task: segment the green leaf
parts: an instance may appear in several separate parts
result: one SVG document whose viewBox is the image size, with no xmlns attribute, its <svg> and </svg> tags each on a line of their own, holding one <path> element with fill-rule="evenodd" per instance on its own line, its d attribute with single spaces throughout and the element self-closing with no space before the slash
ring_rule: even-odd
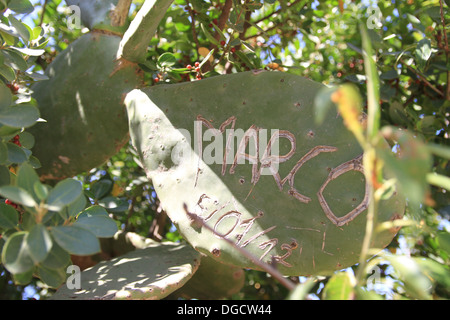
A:
<svg viewBox="0 0 450 320">
<path fill-rule="evenodd" d="M 30 34 L 27 27 L 20 21 L 16 19 L 13 15 L 9 15 L 8 18 L 10 23 L 17 31 L 20 35 L 22 39 L 26 42 L 28 42 L 30 37 Z"/>
<path fill-rule="evenodd" d="M 5 164 L 8 159 L 8 150 L 6 144 L 2 141 L 0 139 L 0 164 Z"/>
<path fill-rule="evenodd" d="M 36 72 L 25 72 L 26 75 L 35 81 L 49 80 L 48 79 L 50 78 L 44 74 L 43 74 Z"/>
<path fill-rule="evenodd" d="M 304 300 L 307 296 L 312 288 L 313 288 L 317 281 L 317 279 L 313 277 L 310 277 L 303 283 L 296 285 L 296 286 L 289 294 L 287 298 L 289 300 Z"/>
<path fill-rule="evenodd" d="M 105 238 L 114 236 L 114 235 L 118 230 L 116 222 L 112 219 L 110 217 L 98 215 L 90 216 L 84 215 L 79 217 L 77 221 L 72 225 L 78 227 L 91 231 L 96 237 L 101 237 Z"/>
<path fill-rule="evenodd" d="M 43 31 L 43 28 L 39 26 L 35 27 L 34 27 L 32 31 L 32 40 L 36 40 L 39 39 Z"/>
<path fill-rule="evenodd" d="M 0 51 L 3 55 L 5 64 L 10 67 L 11 67 L 16 70 L 25 71 L 28 69 L 28 65 L 21 54 L 16 51 L 12 49 L 5 49 Z"/>
<path fill-rule="evenodd" d="M 11 181 L 11 177 L 12 173 L 10 172 L 6 166 L 0 166 L 0 186 L 7 185 L 9 185 Z"/>
<path fill-rule="evenodd" d="M 17 176 L 16 183 L 17 186 L 25 190 L 33 196 L 36 201 L 37 202 L 38 202 L 43 199 L 39 198 L 35 192 L 35 184 L 40 184 L 39 176 L 37 174 L 30 164 L 26 163 L 23 163 L 19 168 L 17 172 Z"/>
<path fill-rule="evenodd" d="M 22 54 L 30 56 L 39 56 L 46 52 L 45 51 L 44 49 L 36 49 L 26 48 L 10 47 L 13 49 L 17 51 Z"/>
<path fill-rule="evenodd" d="M 99 201 L 99 204 L 105 208 L 108 212 L 114 213 L 118 213 L 123 212 L 128 209 L 129 205 L 128 202 L 125 201 L 118 198 L 112 197 L 105 197 Z"/>
<path fill-rule="evenodd" d="M 446 288 L 450 288 L 450 270 L 448 265 L 441 264 L 436 261 L 429 258 L 415 257 L 413 259 L 417 264 L 420 268 L 421 272 L 429 279 L 431 279 L 434 283 L 438 283 Z"/>
<path fill-rule="evenodd" d="M 67 274 L 65 273 L 65 269 L 62 268 L 58 269 L 50 269 L 43 266 L 38 266 L 37 271 L 37 273 L 40 279 L 51 288 L 57 288 L 61 286 L 66 280 Z"/>
<path fill-rule="evenodd" d="M 102 179 L 100 180 L 95 182 L 91 187 L 91 191 L 94 196 L 94 199 L 98 200 L 105 196 L 105 195 L 111 191 L 113 185 L 113 181 L 106 179 Z"/>
<path fill-rule="evenodd" d="M 109 215 L 105 208 L 104 208 L 101 206 L 97 205 L 93 205 L 86 209 L 81 213 L 80 213 L 79 217 L 85 217 L 100 216 L 109 217 Z"/>
<path fill-rule="evenodd" d="M 172 67 L 176 62 L 176 58 L 172 53 L 166 52 L 167 53 L 163 53 L 158 59 L 158 65 L 160 65 L 162 67 Z"/>
<path fill-rule="evenodd" d="M 34 146 L 35 140 L 34 136 L 30 133 L 26 131 L 19 133 L 20 142 L 22 146 L 23 147 L 27 149 L 32 149 Z"/>
<path fill-rule="evenodd" d="M 0 203 L 0 228 L 4 229 L 5 230 L 16 228 L 19 222 L 19 218 L 18 213 L 12 206 L 2 203 Z"/>
<path fill-rule="evenodd" d="M 52 241 L 49 233 L 44 225 L 39 223 L 33 226 L 29 232 L 26 238 L 27 243 L 30 251 L 30 255 L 36 264 L 44 261 L 51 249 L 52 245 Z"/>
<path fill-rule="evenodd" d="M 51 228 L 51 233 L 56 242 L 64 249 L 71 254 L 80 255 L 91 255 L 100 252 L 100 245 L 98 240 L 96 236 L 91 232 L 85 229 L 79 227 L 73 226 L 59 226 Z"/>
<path fill-rule="evenodd" d="M 60 246 L 57 242 L 53 241 L 53 243 L 51 249 L 46 258 L 41 264 L 43 266 L 50 269 L 56 269 L 65 268 L 69 263 L 70 265 L 70 254 Z"/>
<path fill-rule="evenodd" d="M 383 136 L 396 142 L 399 150 L 395 156 L 390 149 L 380 148 L 376 151 L 385 164 L 387 170 L 393 173 L 397 179 L 400 188 L 408 200 L 412 215 L 418 219 L 420 212 L 420 206 L 425 197 L 425 195 L 428 185 L 427 180 L 427 176 L 432 164 L 432 158 L 430 153 L 424 142 L 406 130 L 401 130 L 391 127 L 383 127 L 382 132 Z"/>
<path fill-rule="evenodd" d="M 12 82 L 16 77 L 16 75 L 13 68 L 10 67 L 2 64 L 1 66 L 0 64 L 0 75 L 1 75 L 8 81 Z M 3 56 L 0 57 L 3 58 Z"/>
<path fill-rule="evenodd" d="M 331 97 L 331 96 L 337 89 L 337 87 L 325 87 L 321 89 L 320 90 L 316 96 L 314 101 L 315 115 L 315 120 L 317 124 L 322 124 L 325 119 L 326 115 L 329 110 L 335 109 L 338 107 L 332 102 Z"/>
<path fill-rule="evenodd" d="M 6 269 L 10 272 L 14 274 L 19 274 L 27 272 L 34 267 L 33 261 L 30 255 L 29 249 L 25 240 L 26 236 L 28 232 L 23 231 L 21 232 L 17 232 L 10 236 L 6 242 L 3 248 L 2 253 L 2 262 Z"/>
<path fill-rule="evenodd" d="M 31 153 L 28 149 L 27 152 L 24 148 L 20 147 L 15 144 L 11 143 L 7 143 L 8 155 L 8 161 L 12 163 L 20 164 L 28 160 L 28 158 Z"/>
<path fill-rule="evenodd" d="M 349 300 L 353 299 L 354 295 L 354 290 L 356 283 L 356 281 L 353 274 L 349 272 L 340 272 L 335 274 L 331 277 L 327 283 L 324 288 L 323 297 L 326 300 Z"/>
<path fill-rule="evenodd" d="M 429 39 L 425 38 L 418 42 L 417 49 L 416 47 L 415 53 L 417 60 L 419 68 L 423 70 L 432 54 L 431 45 L 431 43 Z"/>
<path fill-rule="evenodd" d="M 34 10 L 34 8 L 32 4 L 29 0 L 11 0 L 8 4 L 8 8 L 17 13 L 23 14 L 27 14 L 33 12 Z"/>
<path fill-rule="evenodd" d="M 13 281 L 16 286 L 23 285 L 23 286 L 29 284 L 33 278 L 33 274 L 34 268 L 33 268 L 28 271 L 23 273 L 21 273 L 13 274 Z"/>
<path fill-rule="evenodd" d="M 13 136 L 20 133 L 21 129 L 15 128 L 14 128 L 0 124 L 0 137 L 4 137 Z"/>
<path fill-rule="evenodd" d="M 35 124 L 40 117 L 39 110 L 35 106 L 29 105 L 17 105 L 9 108 L 5 108 L 0 110 L 0 123 L 8 126 L 16 128 L 29 127 Z"/>
<path fill-rule="evenodd" d="M 2 109 L 8 107 L 12 104 L 12 94 L 10 89 L 2 82 L 0 82 L 0 109 Z M 0 74 L 2 74 L 0 68 Z"/>
<path fill-rule="evenodd" d="M 25 190 L 19 187 L 15 186 L 4 186 L 0 187 L 0 193 L 3 197 L 8 199 L 15 203 L 23 205 L 27 207 L 33 207 L 37 204 L 32 196 Z"/>
<path fill-rule="evenodd" d="M 426 177 L 428 183 L 435 186 L 443 188 L 450 191 L 450 178 L 446 176 L 434 173 L 428 173 Z"/>
<path fill-rule="evenodd" d="M 439 245 L 440 248 L 446 252 L 450 254 L 450 233 L 443 231 L 437 233 L 437 237 Z"/>
<path fill-rule="evenodd" d="M 12 44 L 15 42 L 15 38 L 19 38 L 20 36 L 19 32 L 15 29 L 17 28 L 12 27 L 7 24 L 0 22 L 0 35 L 6 40 L 8 44 Z"/>
<path fill-rule="evenodd" d="M 450 147 L 445 146 L 432 143 L 428 143 L 427 145 L 428 151 L 436 155 L 445 159 L 449 159 L 450 161 Z"/>
<path fill-rule="evenodd" d="M 219 46 L 220 45 L 219 41 L 217 41 L 213 35 L 208 31 L 207 27 L 204 26 L 204 24 L 201 24 L 201 28 L 203 32 L 209 41 L 213 44 L 217 46 Z M 216 29 L 218 29 L 217 26 Z M 221 39 L 224 40 L 226 39 Z"/>
<path fill-rule="evenodd" d="M 36 181 L 33 186 L 33 189 L 34 193 L 39 200 L 45 200 L 48 196 L 48 189 L 44 185 L 39 182 L 41 181 Z"/>
<path fill-rule="evenodd" d="M 380 101 L 380 91 L 379 80 L 376 66 L 374 61 L 372 57 L 372 45 L 365 26 L 360 25 L 363 47 L 363 51 L 365 72 L 367 79 L 367 102 L 368 106 L 367 125 L 367 133 L 369 139 L 376 139 L 379 130 L 381 113 L 380 108 L 379 99 Z"/>
<path fill-rule="evenodd" d="M 61 210 L 64 207 L 70 204 L 75 201 L 79 197 L 82 192 L 82 186 L 80 182 L 76 180 L 69 178 L 57 183 L 55 187 L 51 190 L 47 199 L 47 204 L 50 210 L 57 211 Z"/>
<path fill-rule="evenodd" d="M 432 286 L 430 279 L 424 274 L 419 265 L 414 259 L 408 256 L 393 255 L 384 253 L 381 256 L 390 262 L 398 274 L 399 278 L 404 284 L 404 288 L 411 297 L 416 299 L 427 300 L 432 298 L 429 292 Z"/>
<path fill-rule="evenodd" d="M 200 62 L 199 66 L 200 68 L 207 62 L 214 52 L 214 49 L 210 50 L 209 52 L 204 59 Z"/>
<path fill-rule="evenodd" d="M 255 50 L 253 46 L 248 43 L 244 41 L 242 41 L 242 43 L 249 51 L 254 52 L 255 52 Z"/>
<path fill-rule="evenodd" d="M 85 196 L 84 193 L 81 193 L 79 197 L 72 203 L 67 207 L 67 215 L 71 217 L 74 217 L 82 211 L 86 207 L 87 201 Z"/>
</svg>

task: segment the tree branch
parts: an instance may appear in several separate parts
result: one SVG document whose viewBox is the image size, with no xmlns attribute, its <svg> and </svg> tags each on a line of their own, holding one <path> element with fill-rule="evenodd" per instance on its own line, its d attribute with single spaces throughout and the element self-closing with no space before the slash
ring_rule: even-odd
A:
<svg viewBox="0 0 450 320">
<path fill-rule="evenodd" d="M 445 97 L 445 94 L 430 83 L 424 76 L 401 59 L 399 60 L 402 64 L 406 65 L 407 68 L 414 73 L 429 87 L 438 94 L 443 97 Z"/>
<path fill-rule="evenodd" d="M 269 18 L 274 15 L 279 13 L 287 8 L 289 8 L 297 4 L 303 0 L 296 0 L 291 3 L 286 4 L 286 8 L 281 7 L 277 10 L 276 10 L 265 16 L 261 18 L 254 22 L 254 24 L 258 24 L 258 23 L 263 21 Z"/>
<path fill-rule="evenodd" d="M 132 0 L 119 0 L 114 10 L 110 13 L 111 23 L 112 26 L 122 26 L 125 24 L 130 8 Z"/>
<path fill-rule="evenodd" d="M 225 27 L 229 17 L 231 10 L 233 2 L 232 0 L 226 0 L 226 1 L 222 9 L 222 12 L 218 20 L 218 25 L 217 25 L 220 30 L 223 30 Z M 220 36 L 219 32 L 216 31 L 215 36 L 214 36 L 216 40 L 220 40 Z"/>
<path fill-rule="evenodd" d="M 444 1 L 440 0 L 440 10 L 441 20 L 443 27 L 443 31 L 445 43 L 446 60 L 447 66 L 449 63 L 449 47 L 447 34 L 443 7 L 443 2 Z M 450 70 L 448 71 L 447 72 L 447 82 L 446 99 L 450 101 Z"/>
<path fill-rule="evenodd" d="M 42 13 L 40 19 L 39 26 L 42 27 L 43 22 L 45 14 L 46 8 L 48 1 L 49 0 L 45 0 L 45 1 L 42 7 Z"/>
<path fill-rule="evenodd" d="M 191 18 L 191 26 L 192 34 L 194 42 L 195 43 L 197 48 L 196 52 L 198 53 L 198 49 L 200 46 L 197 35 L 196 30 L 195 21 L 195 17 L 193 11 L 194 10 L 189 9 L 189 13 Z M 191 8 L 189 0 L 186 0 L 186 4 Z"/>
</svg>

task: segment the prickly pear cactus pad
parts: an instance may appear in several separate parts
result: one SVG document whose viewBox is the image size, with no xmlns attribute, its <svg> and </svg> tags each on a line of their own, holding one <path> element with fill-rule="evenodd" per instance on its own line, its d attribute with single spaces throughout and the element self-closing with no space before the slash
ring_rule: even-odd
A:
<svg viewBox="0 0 450 320">
<path fill-rule="evenodd" d="M 239 292 L 245 284 L 245 274 L 244 269 L 221 263 L 207 256 L 203 256 L 199 268 L 192 278 L 182 287 L 173 293 L 171 297 L 179 297 L 189 299 L 214 300 L 227 298 Z"/>
<path fill-rule="evenodd" d="M 222 238 L 227 238 L 248 251 L 256 258 L 267 262 L 276 261 L 278 270 L 287 275 L 328 274 L 357 263 L 365 232 L 368 195 L 361 160 L 362 151 L 356 140 L 344 125 L 341 117 L 331 111 L 321 127 L 315 124 L 313 100 L 323 85 L 298 76 L 279 72 L 265 72 L 255 71 L 214 77 L 200 81 L 171 85 L 160 85 L 145 89 L 132 91 L 126 99 L 132 142 L 138 152 L 148 177 L 152 182 L 164 208 L 185 238 L 198 250 L 220 261 L 242 267 L 259 269 L 252 261 L 242 255 Z M 400 194 L 395 193 L 392 197 L 379 203 L 378 223 L 403 217 L 405 201 Z M 376 235 L 371 246 L 377 248 L 382 248 L 389 244 L 395 234 L 394 229 Z M 211 232 L 195 219 L 190 218 L 183 209 L 183 204 L 216 232 Z"/>
<path fill-rule="evenodd" d="M 60 179 L 78 174 L 100 165 L 119 150 L 129 140 L 126 112 L 123 102 L 126 93 L 138 87 L 142 81 L 139 69 L 136 64 L 123 61 L 116 61 L 116 53 L 121 40 L 119 36 L 104 34 L 100 32 L 93 32 L 84 35 L 74 42 L 53 61 L 46 71 L 49 80 L 38 83 L 32 88 L 40 109 L 41 117 L 48 122 L 39 123 L 30 130 L 36 138 L 36 145 L 33 151 L 43 165 L 38 171 L 41 177 L 47 179 Z"/>
<path fill-rule="evenodd" d="M 64 285 L 52 296 L 52 300 L 78 300 L 101 299 L 109 300 L 130 299 L 141 299 L 154 300 L 163 298 L 182 286 L 191 278 L 198 268 L 202 256 L 187 244 L 171 243 L 153 243 L 146 243 L 146 248 L 139 248 L 124 255 L 108 261 L 104 261 L 80 273 L 80 289 L 69 289 L 70 286 Z"/>
</svg>

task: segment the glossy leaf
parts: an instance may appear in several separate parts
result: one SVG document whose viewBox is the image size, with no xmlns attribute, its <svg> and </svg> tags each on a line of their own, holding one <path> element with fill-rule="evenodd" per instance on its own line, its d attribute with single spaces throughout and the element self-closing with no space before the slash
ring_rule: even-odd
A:
<svg viewBox="0 0 450 320">
<path fill-rule="evenodd" d="M 18 273 L 18 274 L 27 272 L 33 268 L 34 263 L 31 257 L 29 249 L 27 245 L 26 240 L 27 232 L 21 231 L 23 232 L 17 232 L 10 236 L 6 242 L 3 248 L 2 253 L 2 262 L 6 269 L 10 272 L 14 274 Z"/>
<path fill-rule="evenodd" d="M 20 164 L 24 163 L 28 160 L 31 153 L 30 151 L 18 146 L 18 145 L 12 143 L 8 143 L 6 144 L 8 151 L 8 159 L 11 163 Z"/>
<path fill-rule="evenodd" d="M 54 240 L 51 249 L 46 258 L 41 264 L 42 265 L 46 268 L 51 269 L 57 269 L 64 268 L 71 263 L 69 253 L 65 250 L 55 241 Z"/>
<path fill-rule="evenodd" d="M 19 222 L 19 216 L 17 211 L 11 206 L 4 203 L 0 203 L 0 228 L 4 229 L 5 230 L 16 228 Z"/>
<path fill-rule="evenodd" d="M 44 261 L 50 251 L 52 247 L 52 241 L 49 233 L 44 225 L 40 224 L 35 224 L 31 229 L 28 234 L 26 238 L 27 244 L 30 251 L 30 255 L 36 264 Z"/>
<path fill-rule="evenodd" d="M 51 234 L 55 240 L 60 246 L 71 254 L 80 255 L 91 255 L 100 252 L 100 245 L 98 240 L 95 235 L 91 232 L 85 229 L 79 227 L 71 226 L 59 226 L 51 228 Z"/>
<path fill-rule="evenodd" d="M 8 185 L 10 186 L 4 186 L 0 187 L 0 195 L 10 200 L 15 203 L 23 205 L 27 207 L 33 207 L 37 205 L 36 201 L 34 199 L 29 192 L 20 187 L 14 186 Z"/>
<path fill-rule="evenodd" d="M 353 274 L 349 272 L 339 272 L 334 275 L 330 278 L 325 286 L 323 293 L 324 300 L 350 300 L 354 298 L 354 290 L 356 282 Z"/>
<path fill-rule="evenodd" d="M 8 8 L 18 13 L 28 14 L 29 13 L 33 12 L 34 8 L 32 4 L 29 0 L 11 0 L 8 4 Z"/>
<path fill-rule="evenodd" d="M 81 195 L 82 191 L 82 187 L 80 182 L 76 180 L 68 178 L 56 184 L 56 186 L 50 192 L 47 199 L 47 204 L 51 210 L 57 211 L 70 204 L 76 200 Z"/>
<path fill-rule="evenodd" d="M 0 83 L 0 111 L 1 113 L 1 109 L 8 107 L 12 104 L 12 96 L 11 91 L 4 83 Z M 1 74 L 3 75 L 4 74 L 0 72 L 0 74 Z"/>
<path fill-rule="evenodd" d="M 40 185 L 40 181 L 38 176 L 35 171 L 29 163 L 23 163 L 17 172 L 17 177 L 16 182 L 17 186 L 25 190 L 38 202 L 41 200 L 38 196 L 35 191 L 35 184 Z M 39 190 L 42 187 L 38 186 Z"/>
<path fill-rule="evenodd" d="M 427 275 L 422 272 L 420 265 L 413 258 L 406 256 L 395 255 L 387 254 L 383 254 L 383 257 L 390 262 L 398 274 L 399 275 L 399 279 L 403 281 L 405 290 L 411 297 L 416 299 L 427 300 L 431 299 L 430 291 L 432 287 L 432 284 L 430 279 Z"/>
<path fill-rule="evenodd" d="M 99 215 L 90 216 L 86 215 L 81 215 L 73 225 L 75 227 L 79 227 L 88 230 L 93 233 L 97 237 L 112 237 L 118 230 L 116 222 L 112 219 L 107 216 Z"/>
<path fill-rule="evenodd" d="M 40 279 L 47 285 L 52 288 L 57 288 L 59 287 L 65 282 L 67 275 L 64 268 L 58 269 L 50 269 L 43 266 L 38 266 L 37 271 L 37 273 Z"/>
<path fill-rule="evenodd" d="M 16 106 L 0 110 L 0 123 L 11 127 L 16 128 L 28 127 L 34 124 L 40 118 L 39 111 L 36 107 L 29 105 L 18 105 Z"/>
</svg>

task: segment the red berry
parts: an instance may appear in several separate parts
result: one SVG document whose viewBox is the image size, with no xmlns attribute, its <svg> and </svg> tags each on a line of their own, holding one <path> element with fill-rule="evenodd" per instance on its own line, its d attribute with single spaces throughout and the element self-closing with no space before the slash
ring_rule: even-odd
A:
<svg viewBox="0 0 450 320">
<path fill-rule="evenodd" d="M 17 209 L 18 205 L 12 202 L 11 200 L 7 199 L 5 200 L 5 204 L 9 205 Z"/>
<path fill-rule="evenodd" d="M 11 84 L 7 84 L 7 86 L 11 91 L 14 95 L 15 94 L 18 92 L 19 88 L 19 86 L 15 83 L 9 83 Z"/>
<path fill-rule="evenodd" d="M 157 77 L 156 77 L 153 79 L 155 83 L 158 83 L 159 82 L 159 78 Z"/>
<path fill-rule="evenodd" d="M 192 70 L 192 66 L 191 65 L 187 65 L 186 68 L 190 70 L 191 68 Z"/>
<path fill-rule="evenodd" d="M 12 139 L 12 143 L 13 143 L 21 147 L 20 139 L 19 135 L 17 135 Z"/>
<path fill-rule="evenodd" d="M 198 73 L 200 72 L 200 68 L 198 67 L 194 70 Z"/>
<path fill-rule="evenodd" d="M 232 47 L 234 48 L 231 48 L 231 52 L 234 53 L 236 52 L 236 48 Z"/>
<path fill-rule="evenodd" d="M 220 42 L 221 46 L 225 46 L 226 42 L 223 40 Z"/>
<path fill-rule="evenodd" d="M 195 67 L 199 67 L 200 63 L 199 62 L 195 62 Z"/>
</svg>

